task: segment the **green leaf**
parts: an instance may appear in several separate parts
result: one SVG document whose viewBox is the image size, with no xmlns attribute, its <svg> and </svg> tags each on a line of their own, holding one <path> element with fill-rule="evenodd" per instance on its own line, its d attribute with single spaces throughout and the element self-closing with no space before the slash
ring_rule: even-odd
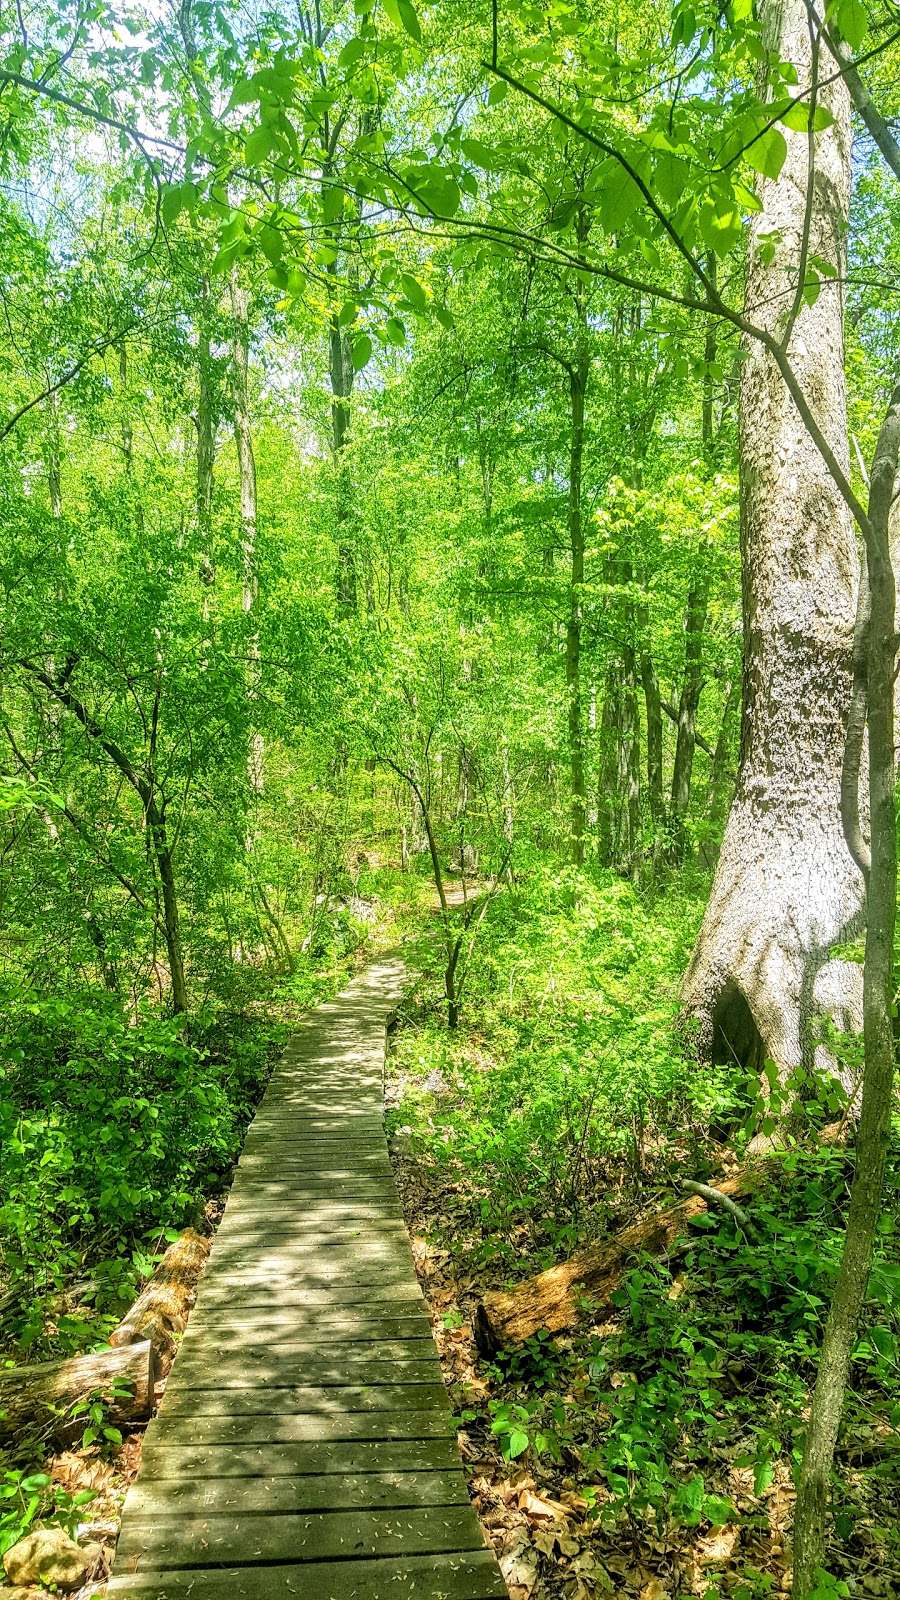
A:
<svg viewBox="0 0 900 1600">
<path fill-rule="evenodd" d="M 810 129 L 810 107 L 807 101 L 795 100 L 779 115 L 779 120 L 791 130 L 805 133 Z M 812 115 L 812 123 L 813 131 L 822 131 L 833 124 L 834 118 L 832 113 L 822 106 L 817 106 Z"/>
<path fill-rule="evenodd" d="M 402 321 L 397 317 L 390 317 L 385 324 L 385 334 L 388 342 L 396 346 L 403 346 L 406 341 L 406 330 Z"/>
<path fill-rule="evenodd" d="M 505 98 L 508 92 L 508 86 L 506 82 L 502 80 L 498 80 L 492 84 L 488 94 L 488 104 L 493 105 L 497 104 Z"/>
<path fill-rule="evenodd" d="M 417 311 L 426 311 L 428 299 L 426 292 L 418 280 L 409 273 L 403 271 L 400 275 L 400 282 L 403 292 L 408 300 Z"/>
<path fill-rule="evenodd" d="M 413 176 L 412 186 L 426 208 L 440 217 L 449 217 L 455 215 L 461 205 L 461 192 L 458 184 L 451 174 L 436 168 L 423 175 Z"/>
<path fill-rule="evenodd" d="M 384 9 L 393 24 L 404 29 L 417 43 L 421 42 L 422 34 L 415 7 L 411 0 L 383 0 Z"/>
<path fill-rule="evenodd" d="M 510 1460 L 517 1459 L 528 1447 L 529 1440 L 527 1433 L 520 1430 L 513 1430 L 508 1437 L 505 1453 Z"/>
<path fill-rule="evenodd" d="M 778 128 L 770 127 L 745 150 L 745 158 L 749 166 L 766 177 L 775 180 L 779 179 L 787 154 L 787 141 Z"/>
<path fill-rule="evenodd" d="M 464 138 L 461 142 L 461 149 L 469 161 L 477 167 L 488 172 L 502 170 L 504 164 L 502 159 L 495 151 L 478 139 L 470 138 Z"/>
<path fill-rule="evenodd" d="M 368 363 L 371 357 L 373 349 L 372 339 L 366 333 L 361 333 L 354 338 L 351 345 L 351 354 L 354 371 L 361 371 Z"/>
<path fill-rule="evenodd" d="M 344 46 L 338 55 L 338 64 L 345 69 L 351 68 L 366 54 L 366 46 L 363 40 L 358 37 L 352 37 Z"/>
<path fill-rule="evenodd" d="M 325 189 L 322 198 L 322 208 L 325 221 L 331 223 L 337 220 L 342 214 L 344 207 L 344 193 L 342 189 L 334 184 Z"/>
<path fill-rule="evenodd" d="M 263 252 L 273 265 L 277 265 L 280 261 L 283 254 L 283 238 L 278 229 L 265 225 L 259 230 L 258 239 Z"/>
<path fill-rule="evenodd" d="M 258 166 L 263 164 L 276 147 L 275 137 L 269 127 L 261 126 L 251 132 L 245 140 L 244 148 L 245 160 L 250 166 Z"/>
<path fill-rule="evenodd" d="M 829 15 L 833 17 L 840 35 L 854 51 L 860 50 L 865 40 L 869 24 L 869 17 L 865 6 L 861 0 L 836 0 L 835 6 L 829 6 Z"/>
</svg>

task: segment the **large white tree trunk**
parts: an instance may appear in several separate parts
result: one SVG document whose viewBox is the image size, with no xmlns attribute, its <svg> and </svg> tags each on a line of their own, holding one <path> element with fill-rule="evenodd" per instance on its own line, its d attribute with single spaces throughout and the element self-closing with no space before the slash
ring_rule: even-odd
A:
<svg viewBox="0 0 900 1600">
<path fill-rule="evenodd" d="M 774 1059 L 784 1076 L 811 1056 L 815 1048 L 809 1023 L 823 1009 L 843 1024 L 861 1022 L 861 969 L 828 959 L 831 947 L 860 924 L 863 913 L 863 882 L 845 843 L 840 814 L 840 781 L 852 671 L 852 638 L 858 570 L 857 542 L 847 511 L 772 362 L 758 342 L 747 341 L 742 368 L 740 402 L 744 643 L 744 694 L 740 767 L 711 897 L 682 993 L 687 1015 L 697 1020 L 700 1051 L 756 1063 Z M 746 297 L 748 317 L 782 338 L 790 323 L 806 211 L 808 134 L 786 131 L 788 155 L 779 180 L 760 180 L 761 211 L 752 222 Z M 842 465 L 848 465 L 841 285 L 826 281 L 815 304 L 801 308 L 790 335 L 789 355 L 820 425 Z M 843 268 L 850 183 L 850 104 L 840 80 L 819 96 L 836 118 L 831 128 L 817 135 L 809 252 Z M 804 0 L 766 1 L 767 22 L 782 57 L 795 63 L 803 90 L 811 80 L 811 44 Z M 764 237 L 779 234 L 774 260 L 767 262 Z M 818 75 L 827 79 L 835 69 L 824 51 Z"/>
</svg>

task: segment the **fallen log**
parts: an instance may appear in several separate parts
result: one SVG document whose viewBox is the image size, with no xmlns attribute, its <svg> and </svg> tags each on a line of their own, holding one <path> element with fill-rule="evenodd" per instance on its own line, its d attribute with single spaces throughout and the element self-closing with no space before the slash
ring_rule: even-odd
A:
<svg viewBox="0 0 900 1600">
<path fill-rule="evenodd" d="M 523 1342 L 542 1329 L 557 1333 L 570 1327 L 577 1321 L 582 1303 L 587 1299 L 610 1314 L 609 1300 L 636 1253 L 662 1254 L 676 1242 L 691 1219 L 709 1210 L 710 1201 L 701 1193 L 696 1193 L 633 1223 L 609 1240 L 581 1250 L 565 1261 L 523 1281 L 510 1290 L 488 1293 L 476 1308 L 473 1323 L 476 1342 L 481 1352 L 490 1357 L 503 1347 Z M 751 1194 L 764 1180 L 767 1170 L 764 1163 L 752 1163 L 716 1185 L 717 1204 Z"/>
<path fill-rule="evenodd" d="M 12 1439 L 25 1435 L 68 1443 L 86 1427 L 84 1415 L 72 1417 L 72 1407 L 99 1395 L 105 1397 L 105 1414 L 111 1424 L 126 1427 L 148 1419 L 155 1403 L 156 1361 L 152 1344 L 147 1339 L 141 1343 L 66 1360 L 0 1370 L 0 1439 Z"/>
<path fill-rule="evenodd" d="M 777 1172 L 778 1145 L 769 1140 L 766 1151 L 712 1187 L 705 1184 L 687 1184 L 695 1193 L 624 1228 L 614 1238 L 578 1251 L 566 1261 L 524 1280 L 509 1291 L 492 1291 L 478 1304 L 473 1317 L 473 1330 L 477 1346 L 483 1355 L 492 1356 L 504 1347 L 524 1342 L 542 1329 L 558 1333 L 571 1327 L 577 1320 L 585 1300 L 591 1302 L 596 1317 L 613 1314 L 609 1301 L 635 1254 L 663 1254 L 682 1236 L 689 1221 L 713 1206 L 730 1211 L 744 1227 L 750 1220 L 733 1201 L 752 1194 Z M 849 1133 L 846 1119 L 823 1126 L 816 1135 L 819 1144 L 841 1144 Z"/>
<path fill-rule="evenodd" d="M 112 1346 L 125 1346 L 149 1339 L 153 1346 L 161 1374 L 167 1371 L 175 1352 L 177 1335 L 184 1330 L 195 1299 L 199 1278 L 210 1251 L 211 1241 L 189 1228 L 167 1249 L 157 1269 L 127 1314 L 109 1336 Z"/>
</svg>

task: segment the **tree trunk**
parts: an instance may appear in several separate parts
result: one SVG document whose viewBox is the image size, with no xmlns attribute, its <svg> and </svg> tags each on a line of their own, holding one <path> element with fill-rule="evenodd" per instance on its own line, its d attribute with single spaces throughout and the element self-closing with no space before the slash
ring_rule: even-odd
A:
<svg viewBox="0 0 900 1600">
<path fill-rule="evenodd" d="M 618 859 L 620 804 L 621 789 L 618 784 L 618 771 L 622 734 L 622 721 L 621 664 L 613 662 L 607 671 L 600 725 L 597 794 L 598 823 L 597 828 L 597 846 L 598 860 L 602 866 L 613 867 Z"/>
<path fill-rule="evenodd" d="M 684 1012 L 696 1025 L 702 1054 L 775 1061 L 784 1079 L 813 1054 L 808 1023 L 825 989 L 841 991 L 845 1016 L 860 1014 L 852 963 L 828 964 L 828 950 L 860 924 L 864 884 L 844 839 L 840 816 L 841 773 L 852 678 L 852 650 L 858 556 L 848 512 L 771 359 L 759 342 L 747 341 L 741 371 L 740 399 L 744 640 L 744 693 L 740 769 L 707 911 L 683 988 Z M 842 286 L 826 280 L 814 305 L 802 305 L 790 326 L 806 215 L 808 136 L 785 130 L 789 152 L 779 181 L 760 180 L 761 211 L 752 219 L 746 297 L 750 318 L 787 342 L 789 358 L 829 444 L 843 464 L 848 461 L 843 355 Z M 809 223 L 810 249 L 842 270 L 850 184 L 850 116 L 847 89 L 840 79 L 821 92 L 836 120 L 815 138 L 815 167 Z M 773 48 L 796 67 L 801 85 L 810 82 L 811 54 L 808 14 L 803 0 L 766 1 Z M 780 238 L 773 262 L 761 245 L 775 230 Z"/>
<path fill-rule="evenodd" d="M 736 677 L 731 677 L 724 695 L 719 731 L 710 761 L 704 809 L 706 820 L 714 825 L 720 824 L 729 798 L 729 780 L 733 775 L 731 768 L 733 742 L 736 722 L 740 706 L 740 683 Z"/>
<path fill-rule="evenodd" d="M 258 593 L 257 554 L 258 514 L 256 469 L 250 414 L 248 380 L 249 356 L 249 296 L 234 267 L 229 281 L 233 326 L 232 361 L 232 385 L 235 440 L 239 473 L 239 512 L 243 572 L 242 608 L 249 625 L 247 643 L 247 690 L 251 722 L 247 750 L 247 775 L 251 798 L 262 794 L 264 779 L 264 749 L 262 736 L 253 723 L 259 688 L 259 640 L 254 617 Z"/>
<path fill-rule="evenodd" d="M 126 1426 L 148 1418 L 155 1402 L 156 1364 L 150 1340 L 118 1349 L 59 1362 L 44 1363 L 0 1372 L 0 1439 L 12 1439 L 25 1432 L 64 1443 L 80 1435 L 86 1425 L 84 1417 L 71 1417 L 71 1407 L 81 1400 L 87 1402 L 96 1394 L 107 1396 L 105 1411 L 111 1424 Z"/>
<path fill-rule="evenodd" d="M 696 739 L 696 720 L 703 684 L 702 669 L 703 637 L 706 621 L 709 591 L 706 541 L 701 541 L 696 557 L 697 569 L 692 577 L 687 598 L 684 623 L 685 639 L 684 671 L 677 715 L 677 732 L 670 801 L 670 854 L 673 860 L 683 860 L 687 847 L 686 821 L 690 805 L 691 786 Z M 717 324 L 709 318 L 704 341 L 704 367 L 701 434 L 704 457 L 709 468 L 714 464 L 714 398 L 712 369 L 717 357 Z M 707 260 L 706 271 L 714 286 L 717 282 L 716 256 L 711 253 Z"/>
<path fill-rule="evenodd" d="M 622 744 L 620 758 L 622 789 L 626 799 L 627 841 L 626 857 L 630 868 L 635 868 L 641 844 L 640 769 L 641 765 L 640 722 L 634 650 L 629 646 L 624 653 L 624 678 Z"/>
<path fill-rule="evenodd" d="M 687 843 L 685 824 L 689 809 L 694 755 L 696 746 L 696 718 L 703 684 L 702 673 L 702 648 L 708 601 L 709 586 L 705 572 L 700 572 L 692 581 L 687 600 L 685 615 L 685 652 L 684 673 L 678 708 L 676 747 L 672 776 L 670 813 L 672 832 L 671 853 L 676 860 L 684 857 Z"/>
<path fill-rule="evenodd" d="M 642 647 L 640 655 L 640 675 L 644 694 L 647 738 L 647 773 L 648 795 L 654 838 L 654 851 L 662 835 L 665 823 L 665 811 L 663 797 L 663 740 L 661 699 L 658 678 L 650 650 Z"/>
<path fill-rule="evenodd" d="M 196 502 L 198 537 L 200 548 L 200 577 L 205 584 L 211 585 L 215 579 L 212 526 L 215 444 L 215 407 L 209 319 L 209 281 L 204 277 L 201 281 L 197 355 L 199 388 L 197 413 Z"/>
<path fill-rule="evenodd" d="M 580 867 L 584 863 L 587 790 L 585 772 L 583 716 L 581 686 L 581 642 L 584 571 L 584 532 L 582 510 L 582 488 L 586 393 L 591 359 L 583 347 L 569 371 L 570 389 L 570 449 L 568 505 L 568 527 L 570 547 L 570 576 L 565 655 L 568 710 L 568 735 L 570 774 L 570 849 L 572 862 Z"/>
<path fill-rule="evenodd" d="M 868 512 L 870 531 L 866 541 L 870 605 L 867 657 L 867 720 L 869 736 L 869 803 L 871 846 L 867 891 L 867 920 L 863 986 L 864 1070 L 862 1102 L 848 1220 L 840 1267 L 823 1339 L 795 1511 L 794 1595 L 803 1600 L 814 1591 L 824 1549 L 828 1489 L 852 1353 L 869 1276 L 881 1203 L 891 1119 L 895 1055 L 892 1024 L 897 873 L 896 856 L 894 686 L 896 646 L 895 618 L 896 598 L 890 546 L 890 520 L 900 449 L 900 385 L 881 430 L 871 476 Z"/>
<path fill-rule="evenodd" d="M 173 860 L 164 811 L 152 800 L 147 808 L 147 816 L 160 883 L 163 907 L 163 931 L 170 973 L 173 1014 L 178 1015 L 186 1013 L 188 1008 L 187 990 L 180 930 L 180 916 Z"/>
</svg>

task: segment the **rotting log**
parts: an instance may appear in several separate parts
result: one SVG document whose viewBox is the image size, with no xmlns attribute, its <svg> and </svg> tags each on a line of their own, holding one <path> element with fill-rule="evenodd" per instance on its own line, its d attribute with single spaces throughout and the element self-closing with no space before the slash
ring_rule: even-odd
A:
<svg viewBox="0 0 900 1600">
<path fill-rule="evenodd" d="M 756 1158 L 713 1186 L 695 1185 L 704 1192 L 692 1194 L 629 1225 L 612 1238 L 579 1251 L 565 1261 L 523 1281 L 508 1291 L 489 1292 L 474 1310 L 473 1331 L 480 1352 L 491 1357 L 500 1349 L 523 1342 L 544 1328 L 551 1332 L 563 1332 L 576 1322 L 585 1301 L 590 1302 L 596 1319 L 613 1314 L 610 1299 L 636 1254 L 662 1255 L 676 1243 L 692 1219 L 708 1211 L 710 1203 L 734 1212 L 733 1200 L 751 1195 L 773 1176 L 778 1153 L 770 1145 L 768 1158 Z M 817 1136 L 820 1143 L 835 1144 L 846 1138 L 847 1122 L 839 1121 L 821 1128 Z M 740 1212 L 744 1224 L 750 1219 Z"/>
<path fill-rule="evenodd" d="M 155 1354 L 150 1340 L 60 1362 L 49 1362 L 0 1371 L 0 1439 L 6 1440 L 28 1435 L 67 1443 L 85 1427 L 84 1415 L 72 1416 L 72 1408 L 79 1402 L 89 1402 L 96 1394 L 105 1397 L 105 1415 L 111 1424 L 127 1427 L 148 1419 L 154 1407 L 157 1370 Z"/>
<path fill-rule="evenodd" d="M 565 1261 L 519 1283 L 512 1290 L 489 1292 L 476 1308 L 473 1325 L 477 1345 L 483 1354 L 493 1356 L 499 1349 L 525 1341 L 541 1329 L 559 1333 L 576 1323 L 584 1300 L 589 1300 L 599 1313 L 613 1311 L 608 1301 L 637 1253 L 662 1254 L 676 1242 L 691 1219 L 710 1209 L 703 1195 L 692 1195 L 637 1221 L 608 1240 L 581 1250 Z M 760 1168 L 749 1167 L 716 1185 L 720 1193 L 731 1198 L 748 1194 L 761 1178 Z"/>
<path fill-rule="evenodd" d="M 157 1269 L 127 1314 L 109 1336 L 112 1346 L 125 1346 L 149 1339 L 153 1345 L 160 1371 L 167 1371 L 174 1355 L 177 1335 L 184 1330 L 195 1299 L 199 1278 L 210 1251 L 211 1241 L 189 1227 L 167 1249 Z"/>
</svg>

